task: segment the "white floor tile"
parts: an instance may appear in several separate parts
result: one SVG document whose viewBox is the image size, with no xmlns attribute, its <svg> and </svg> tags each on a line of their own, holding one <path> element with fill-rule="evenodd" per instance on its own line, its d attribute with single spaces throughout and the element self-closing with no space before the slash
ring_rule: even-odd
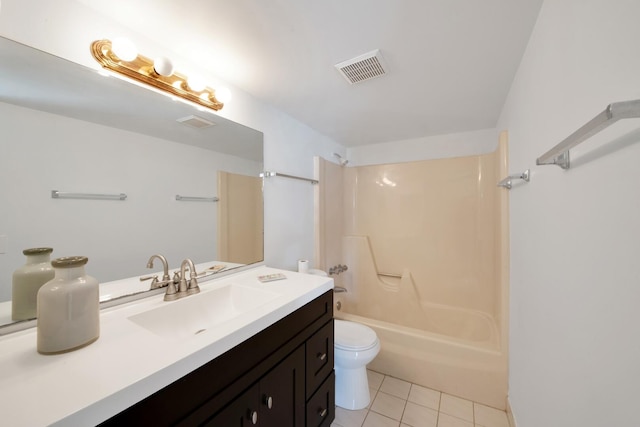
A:
<svg viewBox="0 0 640 427">
<path fill-rule="evenodd" d="M 367 409 L 357 410 L 348 410 L 340 407 L 336 407 L 336 412 L 335 423 L 337 423 L 342 427 L 361 427 L 363 423 L 368 411 Z"/>
<path fill-rule="evenodd" d="M 411 388 L 411 383 L 402 380 L 387 376 L 385 376 L 381 386 L 380 391 L 399 397 L 403 399 L 407 399 Z"/>
<path fill-rule="evenodd" d="M 450 415 L 473 423 L 474 419 L 473 414 L 473 402 L 465 399 L 443 393 L 442 393 L 440 405 L 440 412 Z"/>
<path fill-rule="evenodd" d="M 458 397 L 384 375 L 374 371 L 367 370 L 371 399 L 371 403 L 367 408 L 357 411 L 351 411 L 336 407 L 336 418 L 330 427 L 509 427 L 508 419 L 505 412 Z"/>
<path fill-rule="evenodd" d="M 437 427 L 474 427 L 472 422 L 469 422 L 449 415 L 441 412 L 439 414 Z"/>
<path fill-rule="evenodd" d="M 408 399 L 409 401 L 432 409 L 439 410 L 441 392 L 413 384 L 410 391 Z"/>
<path fill-rule="evenodd" d="M 376 372 L 375 371 L 367 370 L 368 383 L 369 387 L 378 390 L 383 381 L 384 377 L 384 375 Z"/>
<path fill-rule="evenodd" d="M 338 424 L 334 422 L 329 426 L 332 427 L 344 427 L 342 426 L 341 426 Z"/>
<path fill-rule="evenodd" d="M 371 406 L 371 410 L 377 413 L 393 419 L 400 421 L 403 413 L 406 401 L 400 398 L 379 391 L 376 398 Z"/>
<path fill-rule="evenodd" d="M 475 422 L 477 426 L 486 427 L 509 427 L 508 419 L 505 411 L 500 410 L 476 403 L 474 403 L 474 410 Z"/>
<path fill-rule="evenodd" d="M 362 427 L 398 427 L 400 423 L 397 421 L 374 412 L 369 412 Z"/>
<path fill-rule="evenodd" d="M 413 427 L 437 427 L 438 411 L 410 402 L 407 402 L 401 421 L 406 424 Z"/>
</svg>

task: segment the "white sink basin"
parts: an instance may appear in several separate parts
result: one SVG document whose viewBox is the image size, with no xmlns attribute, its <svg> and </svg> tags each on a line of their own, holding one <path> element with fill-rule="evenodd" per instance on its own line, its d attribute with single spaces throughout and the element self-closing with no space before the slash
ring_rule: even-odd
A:
<svg viewBox="0 0 640 427">
<path fill-rule="evenodd" d="M 171 302 L 167 302 L 163 306 L 129 317 L 128 319 L 155 334 L 170 338 L 180 338 L 191 337 L 234 319 L 252 310 L 257 308 L 278 297 L 278 294 L 251 287 L 231 284 L 218 289 L 209 290 Z"/>
</svg>

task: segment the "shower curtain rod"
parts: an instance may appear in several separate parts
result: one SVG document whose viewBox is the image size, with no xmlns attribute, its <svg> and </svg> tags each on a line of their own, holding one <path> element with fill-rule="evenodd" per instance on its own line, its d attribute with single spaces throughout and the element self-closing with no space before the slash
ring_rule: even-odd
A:
<svg viewBox="0 0 640 427">
<path fill-rule="evenodd" d="M 278 176 L 293 179 L 305 181 L 311 182 L 309 183 L 313 184 L 318 184 L 319 182 L 318 180 L 302 177 L 295 176 L 281 173 L 272 171 L 265 171 L 259 174 L 260 178 L 265 178 Z"/>
</svg>

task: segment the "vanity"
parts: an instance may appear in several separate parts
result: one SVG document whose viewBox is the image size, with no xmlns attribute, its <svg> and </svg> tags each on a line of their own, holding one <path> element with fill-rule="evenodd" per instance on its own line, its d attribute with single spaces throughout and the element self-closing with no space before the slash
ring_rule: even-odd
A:
<svg viewBox="0 0 640 427">
<path fill-rule="evenodd" d="M 165 302 L 161 294 L 101 311 L 101 336 L 95 343 L 74 352 L 46 357 L 36 352 L 35 328 L 0 337 L 0 411 L 4 421 L 13 426 L 65 425 L 118 425 L 301 426 L 329 426 L 335 417 L 333 355 L 333 279 L 259 266 L 200 284 L 202 292 L 177 301 Z M 261 283 L 257 276 L 282 272 L 287 279 Z"/>
</svg>

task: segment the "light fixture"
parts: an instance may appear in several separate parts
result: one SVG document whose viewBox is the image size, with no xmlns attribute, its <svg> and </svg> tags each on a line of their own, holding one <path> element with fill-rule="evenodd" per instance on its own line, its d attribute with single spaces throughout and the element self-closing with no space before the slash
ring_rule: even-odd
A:
<svg viewBox="0 0 640 427">
<path fill-rule="evenodd" d="M 216 92 L 203 84 L 196 88 L 193 79 L 174 71 L 172 62 L 166 58 L 158 58 L 154 61 L 136 53 L 134 45 L 124 39 L 112 42 L 106 39 L 94 41 L 91 46 L 91 52 L 95 59 L 105 68 L 174 95 L 211 109 L 218 111 L 224 107 L 222 100 L 216 97 Z M 223 98 L 228 99 L 229 91 L 225 88 L 221 88 Z"/>
<path fill-rule="evenodd" d="M 219 101 L 225 103 L 229 101 L 230 101 L 231 97 L 232 97 L 231 92 L 228 88 L 224 87 L 220 87 L 216 92 L 216 96 Z"/>
<path fill-rule="evenodd" d="M 153 68 L 156 73 L 162 76 L 168 77 L 172 75 L 174 71 L 174 67 L 171 61 L 167 58 L 163 57 L 159 57 L 154 60 L 153 64 Z"/>
<path fill-rule="evenodd" d="M 112 44 L 112 52 L 120 59 L 124 61 L 131 61 L 135 59 L 138 55 L 137 49 L 132 42 L 125 38 L 115 38 Z"/>
</svg>

